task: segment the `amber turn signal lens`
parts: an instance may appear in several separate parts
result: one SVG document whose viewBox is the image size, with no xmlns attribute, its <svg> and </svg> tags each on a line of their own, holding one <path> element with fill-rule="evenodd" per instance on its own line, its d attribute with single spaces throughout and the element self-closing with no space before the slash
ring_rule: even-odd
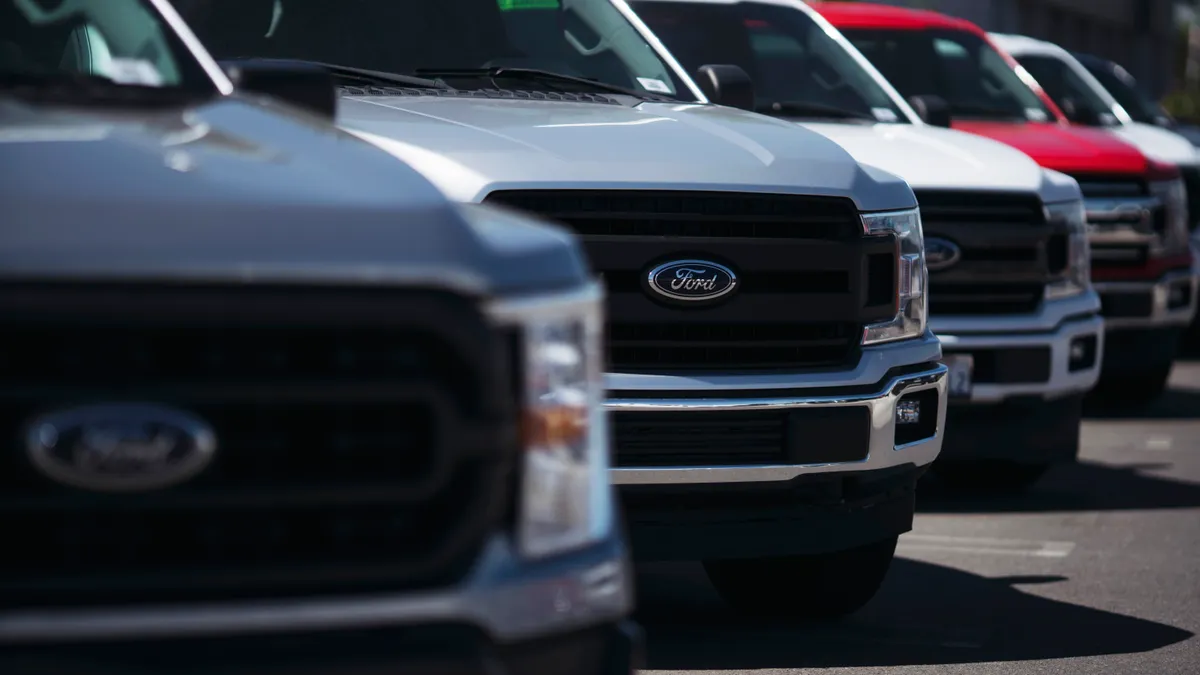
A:
<svg viewBox="0 0 1200 675">
<path fill-rule="evenodd" d="M 523 418 L 522 433 L 526 448 L 543 448 L 574 444 L 584 440 L 587 432 L 587 410 L 581 407 L 567 406 L 553 406 L 526 412 Z"/>
</svg>

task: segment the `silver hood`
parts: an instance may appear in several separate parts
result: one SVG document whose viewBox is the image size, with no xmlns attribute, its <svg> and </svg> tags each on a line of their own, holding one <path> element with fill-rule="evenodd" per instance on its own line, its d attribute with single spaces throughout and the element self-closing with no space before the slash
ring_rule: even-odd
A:
<svg viewBox="0 0 1200 675">
<path fill-rule="evenodd" d="M 340 101 L 339 125 L 410 163 L 454 199 L 477 203 L 494 190 L 554 188 L 620 188 L 765 192 L 850 197 L 865 212 L 915 207 L 912 191 L 904 181 L 884 171 L 859 164 L 837 144 L 823 136 L 790 123 L 734 109 L 702 104 L 644 102 L 635 107 L 614 104 L 449 98 L 429 96 L 345 96 Z"/>
<path fill-rule="evenodd" d="M 0 98 L 0 193 L 4 224 L 0 231 L 0 276 L 8 278 L 114 280 L 185 279 L 245 283 L 264 282 L 447 285 L 481 296 L 572 287 L 587 280 L 587 270 L 580 250 L 565 231 L 489 208 L 452 203 L 417 172 L 357 138 L 309 118 L 232 98 L 219 98 L 180 109 L 112 109 L 26 103 Z"/>
</svg>

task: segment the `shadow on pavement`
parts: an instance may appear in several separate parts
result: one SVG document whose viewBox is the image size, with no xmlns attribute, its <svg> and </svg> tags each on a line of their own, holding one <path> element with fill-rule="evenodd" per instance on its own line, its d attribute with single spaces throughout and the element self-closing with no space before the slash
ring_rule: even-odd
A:
<svg viewBox="0 0 1200 675">
<path fill-rule="evenodd" d="M 897 558 L 879 595 L 859 613 L 835 625 L 799 625 L 750 619 L 723 606 L 698 565 L 664 564 L 639 568 L 638 583 L 640 610 L 637 617 L 647 631 L 649 670 L 740 670 L 784 668 L 958 664 L 1034 660 L 1145 652 L 1186 640 L 1193 634 L 1167 625 L 1039 597 L 1022 590 L 1023 585 L 1054 584 L 1063 577 L 1015 577 L 991 579 L 947 567 Z"/>
<path fill-rule="evenodd" d="M 1169 385 L 1171 387 L 1154 401 L 1144 405 L 1123 405 L 1104 402 L 1093 397 L 1089 397 L 1085 404 L 1085 419 L 1101 420 L 1138 419 L 1152 420 L 1157 419 L 1200 419 L 1200 363 L 1193 360 L 1181 360 L 1176 362 Z"/>
<path fill-rule="evenodd" d="M 1027 494 L 1012 496 L 974 496 L 944 489 L 933 480 L 923 481 L 918 491 L 917 508 L 921 513 L 1012 513 L 1062 511 L 1104 511 L 1200 508 L 1200 485 L 1147 475 L 1142 472 L 1168 468 L 1168 464 L 1144 464 L 1113 466 L 1085 461 L 1054 467 Z"/>
<path fill-rule="evenodd" d="M 1125 406 L 1099 403 L 1089 400 L 1084 409 L 1085 419 L 1098 420 L 1131 419 L 1135 420 L 1174 419 L 1200 419 L 1200 391 L 1189 389 L 1174 388 L 1164 392 L 1159 398 L 1148 404 L 1140 406 Z"/>
</svg>

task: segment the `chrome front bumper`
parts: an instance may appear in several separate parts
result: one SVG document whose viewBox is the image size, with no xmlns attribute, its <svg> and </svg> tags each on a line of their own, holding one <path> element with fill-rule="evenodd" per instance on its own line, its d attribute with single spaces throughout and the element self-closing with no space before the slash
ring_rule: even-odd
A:
<svg viewBox="0 0 1200 675">
<path fill-rule="evenodd" d="M 1001 351 L 1008 349 L 1045 348 L 1050 350 L 1050 365 L 1049 378 L 1042 382 L 1016 383 L 978 383 L 973 385 L 970 398 L 956 399 L 950 403 L 993 404 L 1015 397 L 1039 396 L 1048 400 L 1090 391 L 1099 379 L 1103 354 L 1105 321 L 1099 316 L 1100 300 L 1097 293 L 1089 291 L 1076 297 L 1044 302 L 1036 315 L 932 318 L 931 325 L 938 335 L 947 354 L 968 354 L 974 351 Z M 1095 354 L 1090 366 L 1072 371 L 1070 367 L 1071 344 L 1077 339 L 1094 336 L 1096 340 Z"/>
<path fill-rule="evenodd" d="M 709 484 L 787 481 L 801 475 L 845 471 L 866 471 L 908 464 L 923 466 L 934 461 L 941 449 L 946 413 L 946 366 L 934 364 L 918 372 L 889 378 L 872 392 L 852 395 L 822 395 L 818 388 L 810 395 L 772 396 L 769 390 L 748 391 L 746 397 L 725 395 L 711 398 L 671 398 L 666 394 L 661 398 L 610 398 L 605 406 L 612 411 L 628 412 L 773 410 L 795 408 L 828 408 L 863 405 L 869 409 L 872 428 L 867 459 L 853 462 L 800 465 L 692 466 L 664 467 L 618 467 L 611 470 L 612 482 L 619 485 Z M 934 436 L 925 440 L 900 446 L 894 444 L 897 401 L 904 395 L 934 388 L 938 391 L 937 430 Z"/>
<path fill-rule="evenodd" d="M 5 644 L 49 644 L 66 642 L 262 635 L 447 624 L 477 625 L 499 644 L 551 636 L 624 618 L 633 608 L 633 590 L 627 552 L 617 532 L 601 545 L 533 564 L 518 559 L 507 536 L 495 535 L 471 576 L 458 586 L 434 591 L 199 603 L 172 605 L 73 608 L 0 611 L 0 652 Z"/>
<path fill-rule="evenodd" d="M 1150 314 L 1143 316 L 1129 317 L 1105 316 L 1106 329 L 1112 330 L 1186 326 L 1190 324 L 1196 313 L 1197 301 L 1198 277 L 1194 266 L 1192 271 L 1182 270 L 1168 273 L 1156 281 L 1095 282 L 1094 286 L 1101 296 L 1132 295 L 1150 295 Z M 1172 289 L 1187 288 L 1188 303 L 1173 307 L 1170 301 Z"/>
</svg>

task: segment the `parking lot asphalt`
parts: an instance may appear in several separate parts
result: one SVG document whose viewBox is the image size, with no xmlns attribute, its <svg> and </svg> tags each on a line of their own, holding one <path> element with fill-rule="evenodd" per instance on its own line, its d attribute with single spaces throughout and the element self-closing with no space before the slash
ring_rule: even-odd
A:
<svg viewBox="0 0 1200 675">
<path fill-rule="evenodd" d="M 961 498 L 922 492 L 915 530 L 901 538 L 897 558 L 879 595 L 861 612 L 835 625 L 805 626 L 747 619 L 722 606 L 698 565 L 649 565 L 638 570 L 639 618 L 648 633 L 648 673 L 896 673 L 1072 673 L 1200 673 L 1200 521 L 1200 360 L 1177 364 L 1169 392 L 1149 408 L 1135 412 L 1092 411 L 1084 424 L 1080 463 L 1057 468 L 1026 495 L 1014 498 Z"/>
</svg>

